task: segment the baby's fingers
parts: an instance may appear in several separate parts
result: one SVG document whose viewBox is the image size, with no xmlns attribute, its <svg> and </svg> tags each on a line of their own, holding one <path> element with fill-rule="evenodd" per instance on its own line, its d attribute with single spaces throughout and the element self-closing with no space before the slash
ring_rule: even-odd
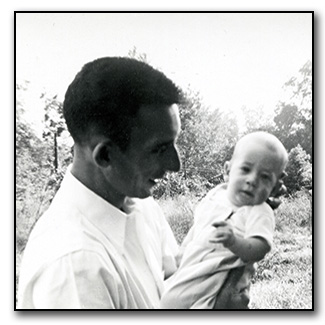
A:
<svg viewBox="0 0 325 325">
<path fill-rule="evenodd" d="M 209 242 L 214 244 L 221 243 L 225 240 L 222 238 L 218 238 L 212 237 L 214 238 L 210 238 L 209 241 Z"/>
<path fill-rule="evenodd" d="M 215 221 L 212 225 L 212 226 L 217 228 L 219 227 L 223 227 L 228 225 L 229 224 L 225 221 L 217 221 L 216 223 Z"/>
</svg>

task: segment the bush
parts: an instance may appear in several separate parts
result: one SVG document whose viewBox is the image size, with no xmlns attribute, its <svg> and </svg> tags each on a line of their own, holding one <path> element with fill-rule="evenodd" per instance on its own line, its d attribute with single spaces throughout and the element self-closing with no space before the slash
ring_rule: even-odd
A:
<svg viewBox="0 0 325 325">
<path fill-rule="evenodd" d="M 310 156 L 304 151 L 300 145 L 299 144 L 289 152 L 289 159 L 288 164 L 286 168 L 287 176 L 284 181 L 287 188 L 289 195 L 304 188 L 309 189 L 312 187 L 312 166 L 310 162 Z"/>
<path fill-rule="evenodd" d="M 303 232 L 308 231 L 309 233 L 312 229 L 312 196 L 308 191 L 304 190 L 297 192 L 293 195 L 282 199 L 282 203 L 276 211 L 275 209 L 276 227 L 276 231 L 295 232 Z"/>
</svg>

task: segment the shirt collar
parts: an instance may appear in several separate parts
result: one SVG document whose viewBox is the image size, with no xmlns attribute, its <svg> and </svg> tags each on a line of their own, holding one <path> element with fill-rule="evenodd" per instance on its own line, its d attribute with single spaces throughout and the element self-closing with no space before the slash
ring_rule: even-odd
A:
<svg viewBox="0 0 325 325">
<path fill-rule="evenodd" d="M 127 214 L 106 201 L 88 188 L 72 175 L 71 170 L 71 166 L 69 166 L 60 188 L 60 193 L 64 200 L 69 204 L 73 204 L 85 218 L 104 234 L 121 254 L 122 253 L 124 245 L 126 221 L 127 221 Z M 129 212 L 132 208 L 132 204 L 128 204 L 128 200 L 126 200 L 126 204 L 125 211 Z"/>
<path fill-rule="evenodd" d="M 216 196 L 218 198 L 219 202 L 223 202 L 224 205 L 230 208 L 231 208 L 232 211 L 235 212 L 240 208 L 236 206 L 228 199 L 227 192 L 227 183 L 223 183 L 218 185 L 217 185 L 215 189 L 214 196 Z M 213 201 L 217 199 L 214 197 L 211 198 Z"/>
</svg>

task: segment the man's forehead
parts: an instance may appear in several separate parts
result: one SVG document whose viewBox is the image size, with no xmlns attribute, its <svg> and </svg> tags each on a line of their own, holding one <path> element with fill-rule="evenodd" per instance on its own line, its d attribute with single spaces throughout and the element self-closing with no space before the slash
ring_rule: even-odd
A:
<svg viewBox="0 0 325 325">
<path fill-rule="evenodd" d="M 134 133 L 142 135 L 148 135 L 155 138 L 162 139 L 166 134 L 166 139 L 163 141 L 168 141 L 168 137 L 173 137 L 180 132 L 180 120 L 177 106 L 172 105 L 170 106 L 167 105 L 155 107 L 155 105 L 150 106 L 145 106 L 141 107 L 138 113 L 136 118 L 136 122 L 133 128 Z"/>
</svg>

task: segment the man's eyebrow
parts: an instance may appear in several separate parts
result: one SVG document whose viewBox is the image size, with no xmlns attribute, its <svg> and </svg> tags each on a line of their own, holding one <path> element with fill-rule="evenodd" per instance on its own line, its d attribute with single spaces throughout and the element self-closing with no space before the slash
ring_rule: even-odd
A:
<svg viewBox="0 0 325 325">
<path fill-rule="evenodd" d="M 163 142 L 157 143 L 155 145 L 156 147 L 160 147 L 168 145 L 173 143 L 173 141 L 167 141 Z"/>
<path fill-rule="evenodd" d="M 149 144 L 147 148 L 151 150 L 154 150 L 159 149 L 165 146 L 169 146 L 173 144 L 175 142 L 171 140 L 167 141 L 158 142 L 160 141 L 154 141 Z"/>
<path fill-rule="evenodd" d="M 161 147 L 167 145 L 173 144 L 176 141 L 172 139 L 171 140 L 159 141 L 154 140 L 152 143 L 149 144 L 153 147 Z"/>
</svg>

